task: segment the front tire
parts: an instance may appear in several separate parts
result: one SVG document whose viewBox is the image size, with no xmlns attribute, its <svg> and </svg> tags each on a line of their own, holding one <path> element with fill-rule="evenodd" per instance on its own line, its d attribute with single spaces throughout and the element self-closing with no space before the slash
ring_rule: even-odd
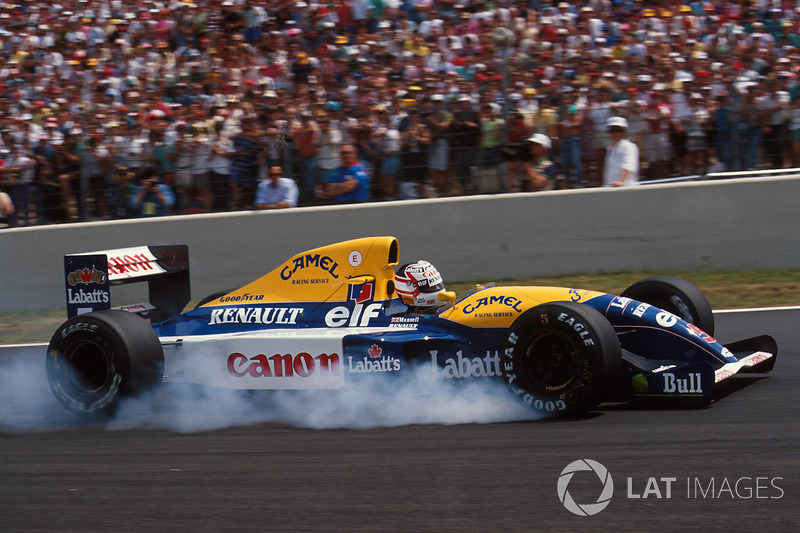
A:
<svg viewBox="0 0 800 533">
<path fill-rule="evenodd" d="M 713 313 L 711 307 L 703 293 L 692 283 L 684 279 L 672 276 L 655 276 L 638 281 L 626 289 L 621 296 L 644 302 L 669 312 L 693 324 L 713 337 L 715 326 Z"/>
<path fill-rule="evenodd" d="M 621 356 L 620 343 L 612 326 L 601 313 L 585 305 L 568 302 L 554 302 L 536 306 L 519 316 L 510 327 L 504 348 L 501 367 L 504 379 L 510 391 L 527 407 L 545 416 L 561 416 L 578 414 L 594 407 L 601 401 L 609 387 L 619 376 Z"/>
<path fill-rule="evenodd" d="M 155 332 L 145 320 L 135 314 L 117 310 L 105 310 L 77 316 L 65 322 L 56 330 L 49 344 L 46 363 L 46 373 L 52 390 L 58 401 L 69 411 L 78 415 L 106 415 L 114 412 L 121 397 L 130 396 L 157 385 L 162 380 L 164 362 L 163 353 L 159 340 Z"/>
</svg>

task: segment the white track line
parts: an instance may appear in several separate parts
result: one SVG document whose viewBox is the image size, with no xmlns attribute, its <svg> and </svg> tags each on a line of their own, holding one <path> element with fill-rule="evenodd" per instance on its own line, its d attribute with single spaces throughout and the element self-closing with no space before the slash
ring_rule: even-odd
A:
<svg viewBox="0 0 800 533">
<path fill-rule="evenodd" d="M 46 343 L 32 343 L 16 344 L 2 345 L 0 346 L 7 347 L 13 347 L 18 348 L 31 347 L 48 346 L 48 343 L 44 342 Z"/>
<path fill-rule="evenodd" d="M 800 306 L 782 306 L 778 307 L 771 307 L 749 308 L 726 309 L 720 310 L 713 310 L 714 314 L 728 314 L 739 313 L 752 312 L 775 311 L 789 311 L 800 310 Z"/>
</svg>

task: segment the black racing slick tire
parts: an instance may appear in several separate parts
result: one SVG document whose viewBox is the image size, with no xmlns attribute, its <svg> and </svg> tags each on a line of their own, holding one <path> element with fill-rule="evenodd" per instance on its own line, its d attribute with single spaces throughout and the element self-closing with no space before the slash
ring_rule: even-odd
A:
<svg viewBox="0 0 800 533">
<path fill-rule="evenodd" d="M 532 410 L 548 417 L 576 415 L 594 407 L 600 403 L 610 387 L 619 377 L 621 361 L 621 347 L 613 327 L 601 313 L 588 306 L 571 302 L 553 302 L 539 305 L 520 315 L 509 328 L 504 347 L 501 368 L 506 385 L 519 401 Z"/>
<path fill-rule="evenodd" d="M 695 325 L 713 337 L 715 326 L 713 312 L 706 298 L 700 290 L 690 282 L 681 278 L 670 276 L 655 276 L 638 281 L 626 289 L 621 296 L 644 302 L 669 312 Z"/>
<path fill-rule="evenodd" d="M 229 289 L 221 290 L 208 295 L 203 298 L 196 304 L 195 308 L 197 308 L 222 297 L 239 289 L 237 288 L 233 288 Z"/>
<path fill-rule="evenodd" d="M 106 310 L 80 315 L 64 322 L 55 332 L 49 344 L 46 362 L 46 373 L 51 388 L 58 401 L 70 412 L 83 416 L 109 415 L 114 413 L 120 398 L 137 394 L 160 383 L 163 377 L 164 358 L 162 348 L 158 337 L 147 321 L 132 313 L 116 310 Z"/>
</svg>

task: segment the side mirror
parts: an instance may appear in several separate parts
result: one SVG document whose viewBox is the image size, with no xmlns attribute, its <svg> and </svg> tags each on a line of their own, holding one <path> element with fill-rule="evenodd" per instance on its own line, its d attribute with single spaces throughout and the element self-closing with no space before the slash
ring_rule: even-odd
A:
<svg viewBox="0 0 800 533">
<path fill-rule="evenodd" d="M 456 293 L 452 291 L 445 291 L 438 293 L 438 300 L 450 303 L 450 304 L 454 304 L 456 297 Z"/>
</svg>

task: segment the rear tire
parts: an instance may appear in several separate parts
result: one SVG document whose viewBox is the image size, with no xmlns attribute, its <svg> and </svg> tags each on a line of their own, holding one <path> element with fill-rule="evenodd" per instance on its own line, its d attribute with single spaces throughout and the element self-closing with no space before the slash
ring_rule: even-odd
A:
<svg viewBox="0 0 800 533">
<path fill-rule="evenodd" d="M 164 357 L 159 339 L 155 332 L 145 320 L 135 314 L 117 310 L 105 310 L 77 316 L 63 323 L 55 332 L 48 347 L 46 366 L 47 377 L 54 395 L 67 410 L 78 415 L 94 415 L 113 414 L 121 397 L 137 394 L 160 383 L 163 376 Z"/>
<path fill-rule="evenodd" d="M 700 290 L 690 282 L 681 278 L 670 276 L 655 276 L 638 281 L 626 289 L 621 296 L 644 302 L 669 312 L 693 324 L 713 337 L 715 326 L 713 313 L 711 307 L 706 298 Z"/>
<path fill-rule="evenodd" d="M 220 290 L 208 295 L 203 298 L 199 301 L 195 307 L 195 309 L 208 303 L 216 300 L 228 294 L 238 290 L 238 288 L 230 288 L 232 289 Z"/>
<path fill-rule="evenodd" d="M 563 416 L 581 413 L 596 406 L 602 400 L 610 385 L 618 379 L 620 370 L 621 350 L 618 338 L 612 326 L 601 313 L 585 305 L 569 302 L 555 302 L 540 305 L 528 310 L 515 320 L 509 330 L 504 348 L 501 367 L 504 379 L 510 391 L 527 407 L 545 416 Z"/>
</svg>

